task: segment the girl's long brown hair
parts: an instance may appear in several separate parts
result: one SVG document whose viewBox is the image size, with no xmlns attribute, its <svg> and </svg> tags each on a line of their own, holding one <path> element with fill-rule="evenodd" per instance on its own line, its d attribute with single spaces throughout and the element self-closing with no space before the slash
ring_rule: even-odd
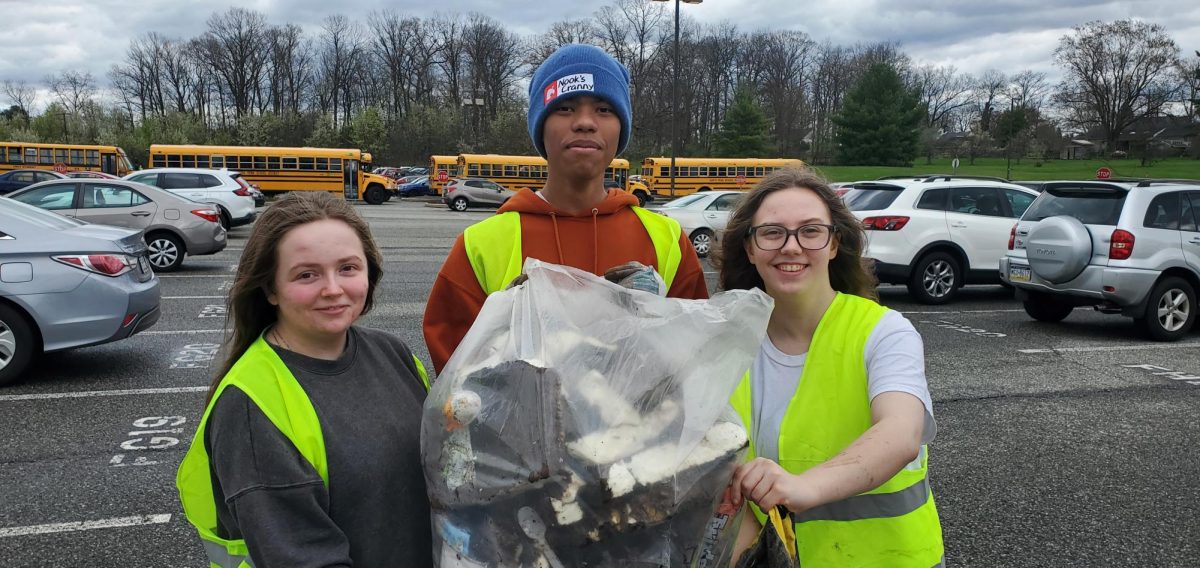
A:
<svg viewBox="0 0 1200 568">
<path fill-rule="evenodd" d="M 836 195 L 824 178 L 809 169 L 783 169 L 771 173 L 747 193 L 730 217 L 714 259 L 719 268 L 719 285 L 724 290 L 757 288 L 766 292 L 764 283 L 755 266 L 751 264 L 746 249 L 754 216 L 767 196 L 778 191 L 794 188 L 810 189 L 818 195 L 830 211 L 838 253 L 829 263 L 829 277 L 833 290 L 877 300 L 877 278 L 862 256 L 865 245 L 865 235 L 860 222 L 852 214 L 840 197 Z"/>
<path fill-rule="evenodd" d="M 368 313 L 372 309 L 376 287 L 382 276 L 382 256 L 365 221 L 346 200 L 323 192 L 292 192 L 270 206 L 256 222 L 246 243 L 237 270 L 234 282 L 226 300 L 227 314 L 224 348 L 225 358 L 209 389 L 206 405 L 211 401 L 219 384 L 232 367 L 268 326 L 277 320 L 277 309 L 267 301 L 267 292 L 272 290 L 278 265 L 278 245 L 290 230 L 305 224 L 326 219 L 335 219 L 344 222 L 356 232 L 362 243 L 368 270 L 368 289 L 362 314 Z"/>
</svg>

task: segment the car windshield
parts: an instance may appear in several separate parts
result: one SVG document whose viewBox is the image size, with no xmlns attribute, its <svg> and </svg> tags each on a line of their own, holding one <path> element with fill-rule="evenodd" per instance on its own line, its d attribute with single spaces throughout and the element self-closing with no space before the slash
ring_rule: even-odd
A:
<svg viewBox="0 0 1200 568">
<path fill-rule="evenodd" d="M 1045 191 L 1029 208 L 1022 216 L 1022 220 L 1039 221 L 1052 216 L 1065 215 L 1074 217 L 1084 224 L 1103 225 L 1116 225 L 1119 219 L 1127 191 L 1113 188 L 1056 188 Z"/>
<path fill-rule="evenodd" d="M 898 186 L 879 184 L 865 184 L 856 186 L 843 195 L 843 200 L 851 211 L 881 210 L 889 207 L 900 194 L 903 188 Z"/>
<path fill-rule="evenodd" d="M 37 227 L 54 230 L 62 230 L 83 225 L 86 223 L 60 215 L 8 198 L 4 198 L 2 209 L 4 214 L 11 217 Z"/>
<path fill-rule="evenodd" d="M 706 196 L 701 193 L 695 194 L 679 198 L 663 205 L 662 208 L 676 208 L 683 207 L 701 200 Z"/>
</svg>

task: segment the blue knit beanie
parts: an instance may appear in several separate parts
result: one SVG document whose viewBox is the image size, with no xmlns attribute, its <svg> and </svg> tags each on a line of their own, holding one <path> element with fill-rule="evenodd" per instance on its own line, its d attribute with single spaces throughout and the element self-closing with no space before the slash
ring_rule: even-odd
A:
<svg viewBox="0 0 1200 568">
<path fill-rule="evenodd" d="M 589 45 L 569 44 L 562 47 L 544 61 L 534 74 L 530 86 L 529 96 L 528 129 L 534 145 L 540 155 L 546 157 L 543 139 L 543 126 L 554 102 L 581 95 L 590 95 L 604 100 L 614 107 L 621 124 L 617 155 L 624 151 L 629 141 L 632 121 L 629 88 L 630 75 L 626 68 L 602 49 Z"/>
</svg>

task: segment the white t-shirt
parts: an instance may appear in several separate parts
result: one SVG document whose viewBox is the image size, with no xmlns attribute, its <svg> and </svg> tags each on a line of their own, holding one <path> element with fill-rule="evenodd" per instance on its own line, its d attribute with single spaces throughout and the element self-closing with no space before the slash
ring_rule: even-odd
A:
<svg viewBox="0 0 1200 568">
<path fill-rule="evenodd" d="M 936 435 L 936 423 L 933 417 L 931 400 L 925 375 L 923 343 L 920 335 L 909 321 L 896 311 L 888 310 L 872 331 L 865 345 L 864 356 L 868 379 L 868 395 L 871 400 L 883 392 L 902 392 L 911 394 L 921 400 L 926 410 L 922 444 L 930 443 Z M 789 355 L 782 352 L 766 337 L 763 342 L 751 370 L 753 437 L 756 455 L 777 461 L 779 432 L 781 423 L 799 384 L 807 354 Z"/>
</svg>

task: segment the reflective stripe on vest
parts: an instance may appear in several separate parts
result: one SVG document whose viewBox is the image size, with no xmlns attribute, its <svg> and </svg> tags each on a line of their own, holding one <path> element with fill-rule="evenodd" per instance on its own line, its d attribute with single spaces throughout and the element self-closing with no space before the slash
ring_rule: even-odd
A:
<svg viewBox="0 0 1200 568">
<path fill-rule="evenodd" d="M 470 263 L 482 290 L 487 294 L 502 290 L 521 274 L 523 258 L 521 235 L 520 214 L 514 210 L 490 217 L 469 227 L 464 232 L 464 247 Z M 656 269 L 669 290 L 676 275 L 682 256 L 679 243 L 682 230 L 677 221 L 638 207 L 631 207 L 645 227 L 654 247 L 657 261 Z"/>
<path fill-rule="evenodd" d="M 210 564 L 210 568 L 214 567 L 221 568 L 253 568 L 254 564 L 248 554 L 240 555 L 236 555 L 230 554 L 227 547 L 212 541 L 203 540 L 202 543 Z"/>
<path fill-rule="evenodd" d="M 779 429 L 779 464 L 790 473 L 799 474 L 836 456 L 872 426 L 872 420 L 864 357 L 867 339 L 887 309 L 869 300 L 839 293 L 814 332 L 797 390 L 793 396 Z M 928 453 L 923 445 L 917 459 L 875 489 L 795 515 L 801 564 L 815 566 L 886 566 L 925 568 L 936 565 L 944 555 L 940 523 L 927 478 Z M 751 380 L 747 372 L 730 402 L 753 433 Z M 748 459 L 754 458 L 755 446 L 752 439 Z M 761 523 L 761 512 L 753 508 Z"/>
</svg>

